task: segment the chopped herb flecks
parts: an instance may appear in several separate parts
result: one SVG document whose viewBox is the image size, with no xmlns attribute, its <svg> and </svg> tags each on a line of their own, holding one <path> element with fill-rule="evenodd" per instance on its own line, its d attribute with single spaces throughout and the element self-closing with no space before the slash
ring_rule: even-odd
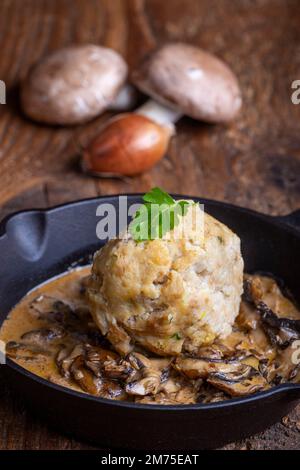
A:
<svg viewBox="0 0 300 470">
<path fill-rule="evenodd" d="M 180 334 L 181 333 L 178 332 L 174 333 L 171 337 L 171 339 L 181 340 L 182 339 Z"/>
</svg>

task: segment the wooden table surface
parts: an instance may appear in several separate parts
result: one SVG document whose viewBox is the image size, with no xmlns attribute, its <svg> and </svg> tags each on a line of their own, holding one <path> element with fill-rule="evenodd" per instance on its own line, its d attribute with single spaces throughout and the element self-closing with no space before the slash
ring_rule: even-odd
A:
<svg viewBox="0 0 300 470">
<path fill-rule="evenodd" d="M 8 89 L 8 103 L 0 107 L 0 218 L 13 211 L 30 207 L 45 207 L 76 199 L 114 193 L 145 191 L 156 184 L 168 191 L 223 200 L 272 214 L 286 214 L 300 206 L 300 107 L 291 103 L 291 82 L 300 78 L 300 9 L 298 0 L 30 0 L 0 0 L 0 79 L 5 81 Z M 240 79 L 244 101 L 243 110 L 237 121 L 229 126 L 206 125 L 186 118 L 180 121 L 166 157 L 152 170 L 140 176 L 124 181 L 109 179 L 94 179 L 80 174 L 78 162 L 80 149 L 110 115 L 106 114 L 86 125 L 70 128 L 57 128 L 33 124 L 21 114 L 18 102 L 18 83 L 25 77 L 30 66 L 46 54 L 63 46 L 90 42 L 111 47 L 123 54 L 132 68 L 144 55 L 158 44 L 171 40 L 183 40 L 200 46 L 218 55 L 230 64 Z M 30 415 L 19 403 L 15 403 L 5 385 L 0 370 L 0 449 L 83 449 L 89 446 L 67 438 L 48 428 Z M 300 407 L 290 417 L 259 436 L 228 446 L 232 448 L 300 448 Z"/>
</svg>

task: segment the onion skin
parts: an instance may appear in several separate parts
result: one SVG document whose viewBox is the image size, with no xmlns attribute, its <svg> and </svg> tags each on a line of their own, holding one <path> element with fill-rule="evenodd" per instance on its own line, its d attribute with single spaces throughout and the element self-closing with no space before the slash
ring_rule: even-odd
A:
<svg viewBox="0 0 300 470">
<path fill-rule="evenodd" d="M 100 174 L 104 173 L 120 175 L 131 176 L 141 173 L 149 169 L 163 157 L 167 149 L 171 134 L 169 129 L 158 124 L 146 117 L 138 114 L 130 113 L 119 115 L 108 122 L 98 135 L 92 141 L 84 151 L 83 158 L 83 168 L 90 173 Z"/>
</svg>

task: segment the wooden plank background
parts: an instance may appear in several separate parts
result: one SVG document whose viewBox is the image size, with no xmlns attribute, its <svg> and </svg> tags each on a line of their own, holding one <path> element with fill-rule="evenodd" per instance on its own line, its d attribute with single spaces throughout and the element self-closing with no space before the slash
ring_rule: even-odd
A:
<svg viewBox="0 0 300 470">
<path fill-rule="evenodd" d="M 5 81 L 8 89 L 8 104 L 0 106 L 0 218 L 13 211 L 30 207 L 44 207 L 80 198 L 112 193 L 145 191 L 156 184 L 168 191 L 223 200 L 273 214 L 284 214 L 300 207 L 300 107 L 291 103 L 291 82 L 300 78 L 300 9 L 298 0 L 8 0 L 0 0 L 0 79 Z M 244 102 L 242 113 L 236 121 L 229 126 L 203 124 L 185 118 L 180 121 L 166 157 L 152 170 L 140 176 L 123 181 L 114 179 L 98 180 L 81 174 L 78 166 L 80 149 L 97 131 L 103 122 L 109 117 L 108 113 L 86 125 L 69 128 L 49 127 L 30 122 L 20 112 L 18 100 L 18 84 L 26 75 L 31 65 L 46 54 L 63 46 L 90 42 L 111 47 L 123 54 L 132 68 L 144 55 L 156 46 L 170 40 L 183 40 L 200 46 L 218 55 L 229 63 L 238 76 L 241 84 Z M 0 449 L 87 448 L 86 444 L 67 439 L 34 419 L 20 405 L 12 400 L 6 387 L 1 381 L 0 398 Z M 290 417 L 263 434 L 239 443 L 231 444 L 230 448 L 300 448 L 300 412 L 299 407 Z"/>
</svg>

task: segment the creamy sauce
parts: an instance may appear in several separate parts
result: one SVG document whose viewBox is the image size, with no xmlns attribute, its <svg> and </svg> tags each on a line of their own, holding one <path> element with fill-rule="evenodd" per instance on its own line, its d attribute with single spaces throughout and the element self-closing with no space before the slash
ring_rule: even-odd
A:
<svg viewBox="0 0 300 470">
<path fill-rule="evenodd" d="M 202 378 L 208 360 L 211 368 L 216 366 L 215 359 L 221 357 L 223 362 L 233 357 L 242 364 L 249 366 L 260 375 L 260 366 L 267 362 L 269 369 L 266 376 L 266 388 L 275 384 L 278 376 L 284 381 L 300 382 L 300 368 L 295 367 L 291 360 L 294 351 L 291 341 L 288 346 L 282 348 L 272 343 L 256 307 L 248 301 L 242 301 L 239 315 L 234 325 L 232 334 L 223 340 L 217 340 L 211 346 L 201 349 L 195 359 L 180 356 L 174 367 L 174 358 L 159 359 L 143 357 L 138 346 L 135 353 L 147 366 L 134 372 L 133 390 L 128 389 L 129 375 L 124 378 L 124 374 L 132 364 L 119 357 L 105 341 L 93 321 L 88 309 L 84 294 L 85 280 L 90 273 L 90 266 L 69 271 L 39 286 L 27 294 L 15 308 L 11 311 L 0 330 L 0 339 L 6 343 L 8 355 L 21 366 L 44 379 L 69 388 L 115 399 L 124 399 L 150 403 L 193 403 L 198 401 L 200 396 L 209 401 L 217 401 L 227 399 L 236 392 L 227 387 L 226 383 L 213 382 L 212 376 L 208 376 L 208 383 L 212 383 L 216 388 L 212 392 L 199 385 L 196 379 Z M 263 301 L 280 318 L 289 318 L 293 320 L 300 320 L 300 313 L 293 303 L 284 296 L 273 279 L 260 276 L 246 276 L 251 282 L 258 302 Z M 69 351 L 64 357 L 68 360 L 75 347 L 83 344 L 86 348 L 80 357 L 82 361 L 76 370 L 61 367 L 58 358 L 62 351 Z M 143 398 L 138 395 L 142 387 L 150 387 L 151 392 L 144 393 Z M 170 369 L 168 377 L 164 382 L 161 378 L 166 367 Z M 98 368 L 101 362 L 101 367 L 107 366 L 106 373 Z"/>
<path fill-rule="evenodd" d="M 33 301 L 41 296 L 48 296 L 65 302 L 75 307 L 85 307 L 85 302 L 84 297 L 81 292 L 81 281 L 90 274 L 91 267 L 89 266 L 68 271 L 60 276 L 50 280 L 29 292 L 13 310 L 9 314 L 2 326 L 0 332 L 0 338 L 4 343 L 8 343 L 12 341 L 19 342 L 23 334 L 29 331 L 35 330 L 49 326 L 47 321 L 41 318 L 33 312 L 30 306 Z M 41 354 L 31 359 L 19 357 L 15 359 L 18 364 L 33 373 L 39 376 L 55 383 L 76 389 L 81 390 L 73 381 L 67 380 L 61 376 L 55 363 L 54 358 L 59 346 L 57 344 L 57 348 L 51 349 L 49 356 Z"/>
</svg>

